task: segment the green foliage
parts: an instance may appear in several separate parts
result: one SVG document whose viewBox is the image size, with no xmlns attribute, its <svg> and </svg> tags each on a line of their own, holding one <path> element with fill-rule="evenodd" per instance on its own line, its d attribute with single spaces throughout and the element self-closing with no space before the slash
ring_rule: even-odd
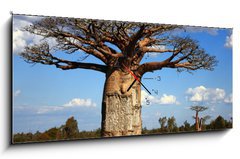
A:
<svg viewBox="0 0 240 159">
<path fill-rule="evenodd" d="M 174 116 L 173 116 L 169 118 L 168 117 L 167 124 L 167 128 L 168 132 L 178 132 L 178 128 L 176 122 L 176 120 Z"/>
<path fill-rule="evenodd" d="M 48 134 L 49 138 L 52 140 L 56 139 L 57 134 L 59 130 L 59 129 L 55 127 L 53 128 L 52 128 L 46 131 L 45 133 Z"/>
<path fill-rule="evenodd" d="M 148 130 L 145 126 L 142 130 L 142 134 L 144 135 L 151 134 L 160 134 L 168 133 L 187 132 L 192 132 L 196 131 L 195 127 L 196 127 L 195 123 L 191 125 L 187 120 L 182 125 L 178 127 L 176 123 L 176 120 L 174 116 L 168 118 L 166 117 L 161 117 L 159 118 L 160 128 Z M 202 118 L 203 125 L 202 130 L 203 131 L 219 129 L 232 128 L 232 119 L 229 121 L 225 120 L 223 117 L 219 116 L 214 120 L 211 121 L 210 124 L 206 124 L 206 119 L 207 121 L 210 117 L 211 116 L 206 116 Z"/>
<path fill-rule="evenodd" d="M 218 116 L 215 121 L 214 124 L 214 128 L 217 129 L 222 129 L 226 127 L 226 122 L 223 117 L 219 116 Z"/>
<path fill-rule="evenodd" d="M 85 131 L 79 132 L 78 125 L 77 121 L 73 118 L 75 117 L 69 117 L 71 118 L 67 119 L 66 123 L 58 128 L 57 127 L 51 128 L 42 133 L 38 131 L 34 134 L 30 133 L 18 133 L 13 135 L 13 143 L 35 142 L 54 141 L 59 140 L 78 139 L 87 138 L 99 138 L 100 136 L 101 129 L 100 128 L 92 131 Z"/>
<path fill-rule="evenodd" d="M 32 141 L 33 140 L 33 136 L 35 136 L 31 133 L 25 133 L 27 134 L 21 133 L 17 133 L 16 135 L 15 133 L 13 137 L 14 143 L 22 142 L 23 143 L 28 141 Z"/>
<path fill-rule="evenodd" d="M 184 127 L 183 125 L 184 129 L 184 131 L 192 131 L 190 123 L 187 122 L 187 119 L 184 123 Z"/>
<path fill-rule="evenodd" d="M 222 116 L 218 116 L 215 120 L 211 121 L 211 122 L 208 127 L 208 129 L 221 129 L 228 128 L 232 128 L 232 121 L 231 120 L 229 121 L 225 120 Z"/>
<path fill-rule="evenodd" d="M 79 131 L 78 127 L 78 123 L 77 122 L 74 118 L 75 117 L 71 117 L 66 121 L 65 125 L 62 125 L 59 129 L 56 134 L 58 140 L 59 139 L 71 139 L 78 138 Z"/>
<path fill-rule="evenodd" d="M 162 132 L 166 132 L 166 129 L 167 117 L 161 117 L 163 118 L 159 118 L 160 127 Z"/>
<path fill-rule="evenodd" d="M 101 136 L 101 129 L 99 128 L 95 130 L 89 131 L 79 131 L 77 121 L 73 118 L 75 117 L 71 117 L 66 121 L 65 125 L 60 126 L 59 128 L 55 127 L 48 130 L 42 133 L 38 131 L 35 133 L 18 133 L 13 135 L 13 143 L 38 142 L 51 141 L 61 140 L 76 139 L 100 138 Z M 182 132 L 191 132 L 196 131 L 195 128 L 195 122 L 192 126 L 187 120 L 182 125 L 178 127 L 176 123 L 176 120 L 174 116 L 168 118 L 167 117 L 163 117 L 159 118 L 160 128 L 159 128 L 148 130 L 145 126 L 142 130 L 142 135 L 155 134 L 173 133 Z M 204 127 L 203 131 L 210 130 L 222 129 L 227 128 L 232 128 L 232 119 L 228 121 L 223 118 L 222 116 L 218 116 L 216 119 L 211 121 L 210 124 L 206 124 L 204 120 Z"/>
</svg>

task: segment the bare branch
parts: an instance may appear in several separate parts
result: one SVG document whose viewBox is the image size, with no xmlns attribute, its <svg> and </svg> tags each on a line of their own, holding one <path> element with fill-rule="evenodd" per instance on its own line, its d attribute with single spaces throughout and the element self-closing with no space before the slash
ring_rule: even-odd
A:
<svg viewBox="0 0 240 159">
<path fill-rule="evenodd" d="M 39 63 L 47 65 L 54 65 L 58 68 L 62 69 L 63 70 L 75 69 L 77 68 L 90 69 L 106 73 L 106 71 L 107 67 L 103 65 L 90 63 L 84 63 L 66 60 L 53 56 L 50 52 L 49 46 L 47 43 L 43 43 L 39 45 L 29 46 L 24 48 L 26 49 L 21 53 L 21 55 L 25 60 L 26 62 L 31 63 Z"/>
<path fill-rule="evenodd" d="M 160 62 L 154 62 L 143 64 L 139 66 L 138 71 L 139 75 L 143 75 L 145 72 L 149 72 L 157 70 L 164 68 L 172 68 L 183 69 L 187 70 L 187 71 L 200 69 L 213 70 L 213 68 L 217 63 L 215 56 L 211 56 L 205 53 L 205 50 L 201 49 L 198 45 L 196 41 L 194 41 L 189 38 L 181 38 L 177 37 L 173 38 L 170 44 L 173 49 L 155 50 L 160 52 L 161 53 L 168 52 L 172 52 L 172 55 L 166 59 Z"/>
<path fill-rule="evenodd" d="M 46 38 L 54 38 L 57 40 L 59 49 L 67 51 L 68 49 L 72 49 L 68 52 L 75 52 L 73 51 L 79 49 L 98 58 L 107 64 L 107 58 L 112 57 L 117 57 L 121 56 L 120 53 L 116 54 L 116 51 L 103 44 L 106 42 L 110 42 L 114 44 L 119 39 L 115 38 L 115 40 L 113 36 L 109 31 L 110 26 L 110 22 L 106 23 L 106 22 L 82 19 L 60 18 L 45 18 L 31 26 L 24 28 L 24 30 L 34 34 L 42 36 Z"/>
<path fill-rule="evenodd" d="M 143 25 L 141 26 L 140 26 L 138 31 L 134 34 L 132 35 L 127 46 L 124 51 L 125 53 L 128 57 L 132 57 L 133 55 L 133 51 L 134 53 L 135 46 L 138 40 L 143 36 L 143 32 L 145 28 L 145 26 Z"/>
<path fill-rule="evenodd" d="M 121 62 L 135 71 L 140 75 L 142 75 L 146 72 L 153 71 L 164 68 L 175 68 L 189 71 L 190 70 L 204 69 L 212 71 L 217 62 L 214 56 L 210 56 L 202 49 L 200 49 L 197 42 L 187 37 L 186 38 L 174 37 L 169 34 L 178 28 L 182 28 L 182 26 L 163 24 L 148 24 L 125 22 L 109 21 L 86 19 L 63 18 L 51 17 L 47 18 L 44 18 L 30 26 L 23 29 L 33 34 L 42 36 L 45 38 L 53 38 L 56 40 L 57 44 L 54 49 L 62 51 L 69 54 L 76 53 L 81 54 L 86 53 L 85 57 L 92 55 L 98 59 L 99 59 L 108 66 L 113 67 L 121 66 Z M 59 62 L 60 59 L 55 59 L 49 56 L 53 54 L 42 54 L 39 58 L 39 53 L 33 52 L 37 50 L 26 46 L 27 54 L 24 51 L 21 55 L 28 61 L 37 62 L 52 65 L 51 59 Z M 148 63 L 140 65 L 140 63 L 145 54 L 152 52 L 160 54 L 169 55 L 165 60 Z M 79 52 L 78 50 L 82 50 L 84 52 Z M 66 67 L 60 66 L 63 68 L 68 68 Z M 39 46 L 40 49 L 43 46 Z M 32 50 L 32 56 L 30 53 Z"/>
</svg>

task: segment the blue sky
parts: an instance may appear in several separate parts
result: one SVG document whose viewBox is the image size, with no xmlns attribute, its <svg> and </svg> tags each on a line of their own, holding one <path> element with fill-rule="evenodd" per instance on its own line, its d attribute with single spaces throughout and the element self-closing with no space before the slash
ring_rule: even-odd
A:
<svg viewBox="0 0 240 159">
<path fill-rule="evenodd" d="M 18 56 L 19 51 L 27 44 L 37 43 L 41 38 L 21 31 L 20 28 L 29 24 L 39 18 L 33 17 L 28 17 L 14 16 L 13 39 L 13 101 L 13 129 L 14 133 L 21 132 L 30 132 L 43 131 L 53 127 L 58 127 L 63 124 L 69 116 L 74 116 L 78 123 L 79 130 L 92 130 L 101 127 L 101 105 L 103 86 L 105 78 L 104 74 L 95 71 L 80 69 L 63 71 L 52 66 L 43 65 L 39 64 L 33 65 L 26 63 L 22 58 Z M 210 115 L 213 119 L 220 115 L 227 119 L 232 118 L 232 62 L 231 29 L 221 29 L 194 27 L 189 27 L 185 33 L 176 33 L 180 35 L 187 35 L 194 39 L 198 40 L 201 47 L 205 49 L 210 55 L 215 55 L 219 62 L 213 71 L 198 70 L 190 74 L 186 72 L 179 73 L 174 69 L 164 69 L 150 73 L 145 74 L 142 81 L 150 90 L 158 90 L 158 94 L 147 95 L 142 87 L 142 113 L 143 127 L 150 129 L 159 127 L 158 118 L 165 116 L 169 117 L 174 115 L 177 121 L 178 126 L 182 125 L 186 119 L 193 125 L 194 121 L 192 117 L 195 113 L 188 109 L 192 105 L 201 104 L 210 107 L 200 115 Z M 143 62 L 152 61 L 158 61 L 161 57 L 152 53 L 147 59 L 143 58 Z M 144 80 L 144 77 L 156 77 L 161 75 L 161 81 L 153 80 Z M 85 61 L 100 63 L 98 60 L 91 56 Z M 150 99 L 150 105 L 146 105 L 144 98 Z M 59 52 L 61 56 L 65 57 L 67 56 Z M 77 58 L 74 54 L 73 56 L 67 58 Z"/>
</svg>

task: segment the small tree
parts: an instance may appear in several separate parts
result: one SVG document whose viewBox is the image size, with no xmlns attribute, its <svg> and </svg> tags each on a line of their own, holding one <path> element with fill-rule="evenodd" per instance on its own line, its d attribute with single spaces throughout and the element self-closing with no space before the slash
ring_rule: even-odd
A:
<svg viewBox="0 0 240 159">
<path fill-rule="evenodd" d="M 66 133 L 66 137 L 69 138 L 77 138 L 78 132 L 79 134 L 78 124 L 76 120 L 75 121 L 74 117 L 70 117 L 66 122 L 64 130 Z"/>
<path fill-rule="evenodd" d="M 77 138 L 79 134 L 78 124 L 76 120 L 75 121 L 74 117 L 69 117 L 71 118 L 67 119 L 66 123 L 59 128 L 57 134 L 56 133 L 57 139 L 70 139 Z"/>
<path fill-rule="evenodd" d="M 47 134 L 49 135 L 47 136 L 49 136 L 51 140 L 56 140 L 58 131 L 59 131 L 58 128 L 55 127 L 50 129 L 44 132 Z"/>
<path fill-rule="evenodd" d="M 226 128 L 226 124 L 227 122 L 222 116 L 218 116 L 215 120 L 210 123 L 212 124 L 210 124 L 213 129 L 221 129 Z"/>
<path fill-rule="evenodd" d="M 166 129 L 166 127 L 167 117 L 163 117 L 161 118 L 160 116 L 159 120 L 160 128 L 162 132 Z"/>
<path fill-rule="evenodd" d="M 208 109 L 208 107 L 200 106 L 191 106 L 190 109 L 196 112 L 195 116 L 192 117 L 195 119 L 195 125 L 196 131 L 201 131 L 202 129 L 201 130 L 203 119 L 202 117 L 200 120 L 199 116 L 199 112 L 202 112 Z"/>
<path fill-rule="evenodd" d="M 199 126 L 201 130 L 206 130 L 206 121 L 210 119 L 212 117 L 208 115 L 205 116 L 200 118 L 200 122 Z"/>
<path fill-rule="evenodd" d="M 190 123 L 187 122 L 187 119 L 184 123 L 184 131 L 190 131 L 191 130 L 191 126 Z"/>
<path fill-rule="evenodd" d="M 169 118 L 168 117 L 167 124 L 167 128 L 168 132 L 178 132 L 178 130 L 175 117 L 173 116 Z"/>
</svg>

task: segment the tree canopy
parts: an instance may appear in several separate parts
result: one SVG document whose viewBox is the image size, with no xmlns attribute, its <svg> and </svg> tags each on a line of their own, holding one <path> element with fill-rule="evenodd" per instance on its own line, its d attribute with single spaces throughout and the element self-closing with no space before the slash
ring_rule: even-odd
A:
<svg viewBox="0 0 240 159">
<path fill-rule="evenodd" d="M 201 112 L 207 110 L 208 108 L 209 107 L 201 106 L 191 106 L 190 109 L 197 112 Z"/>
<path fill-rule="evenodd" d="M 81 68 L 86 69 L 90 69 L 106 73 L 109 68 L 121 67 L 123 64 L 135 72 L 138 76 L 142 76 L 146 72 L 150 72 L 164 68 L 175 68 L 180 71 L 185 70 L 190 71 L 200 69 L 212 70 L 217 62 L 215 56 L 210 56 L 204 49 L 199 46 L 198 42 L 188 37 L 181 37 L 170 33 L 177 29 L 185 29 L 181 26 L 164 24 L 154 24 L 116 21 L 110 21 L 87 19 L 64 18 L 54 17 L 45 17 L 29 26 L 25 27 L 23 30 L 33 34 L 42 36 L 44 38 L 41 43 L 25 47 L 24 51 L 20 54 L 28 63 L 39 63 L 47 65 L 53 65 L 64 70 Z M 145 54 L 150 52 L 153 53 L 164 54 L 168 56 L 161 61 L 142 63 L 141 62 Z M 67 54 L 75 54 L 82 58 L 82 60 L 70 60 L 61 58 L 57 55 L 59 50 Z M 101 64 L 83 62 L 83 60 L 92 55 L 101 61 Z M 55 45 L 52 47 L 46 39 L 54 39 Z"/>
</svg>

